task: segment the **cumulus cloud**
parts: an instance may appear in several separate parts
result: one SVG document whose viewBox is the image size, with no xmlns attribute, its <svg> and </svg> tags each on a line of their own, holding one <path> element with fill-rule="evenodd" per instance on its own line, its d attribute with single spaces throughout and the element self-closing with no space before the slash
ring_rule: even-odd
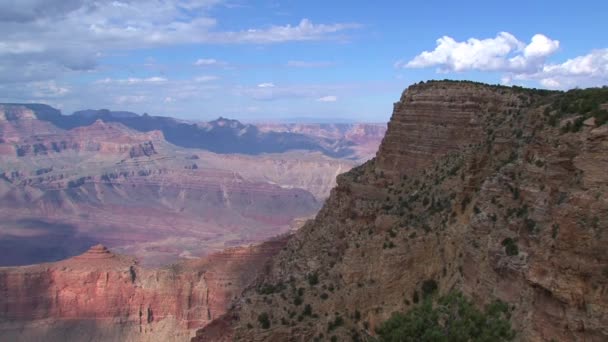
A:
<svg viewBox="0 0 608 342">
<path fill-rule="evenodd" d="M 595 86 L 608 84 L 608 49 L 599 49 L 593 51 L 588 54 L 570 59 L 562 63 L 556 64 L 547 64 L 543 66 L 542 70 L 531 74 L 520 74 L 513 76 L 517 79 L 524 80 L 537 80 L 544 86 L 548 88 L 561 89 L 566 88 Z"/>
<path fill-rule="evenodd" d="M 595 50 L 586 55 L 573 58 L 561 63 L 554 64 L 547 61 L 549 57 L 553 56 L 560 48 L 560 41 L 552 39 L 542 34 L 537 34 L 532 37 L 529 43 L 524 43 L 508 32 L 501 32 L 495 38 L 483 39 L 471 38 L 465 41 L 457 41 L 451 37 L 445 36 L 438 39 L 434 50 L 423 52 L 408 61 L 398 61 L 394 66 L 398 68 L 418 68 L 437 67 L 438 72 L 490 71 L 503 73 L 501 79 L 503 83 L 509 84 L 514 80 L 536 80 L 544 87 L 560 89 L 578 86 L 590 86 L 605 85 L 608 81 L 608 49 Z"/>
<path fill-rule="evenodd" d="M 336 97 L 338 96 L 324 96 L 317 99 L 317 101 L 322 102 L 336 102 L 338 98 Z"/>
<path fill-rule="evenodd" d="M 445 36 L 438 39 L 436 48 L 431 51 L 424 51 L 406 63 L 398 62 L 397 67 L 416 68 L 422 68 L 436 66 L 443 72 L 456 72 L 472 70 L 489 71 L 532 71 L 542 66 L 546 58 L 554 53 L 559 47 L 559 41 L 551 39 L 541 34 L 536 34 L 528 45 L 524 43 L 508 32 L 501 32 L 495 38 L 483 39 L 471 38 L 466 41 L 459 42 L 449 36 Z"/>
</svg>

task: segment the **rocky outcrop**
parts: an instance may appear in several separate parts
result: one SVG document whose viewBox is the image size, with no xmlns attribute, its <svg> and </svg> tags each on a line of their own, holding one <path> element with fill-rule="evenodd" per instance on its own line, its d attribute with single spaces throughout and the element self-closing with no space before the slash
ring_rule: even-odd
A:
<svg viewBox="0 0 608 342">
<path fill-rule="evenodd" d="M 194 330 L 223 314 L 228 309 L 231 302 L 262 268 L 268 259 L 284 246 L 284 239 L 278 239 L 256 246 L 230 249 L 201 260 L 193 260 L 158 269 L 142 268 L 135 259 L 113 253 L 101 245 L 94 246 L 82 255 L 55 263 L 23 267 L 0 268 L 0 339 L 14 341 L 28 341 L 39 340 L 43 335 L 45 341 L 85 340 L 90 341 L 122 340 L 137 341 L 186 341 Z"/>
<path fill-rule="evenodd" d="M 193 341 L 300 341 L 323 340 L 361 340 L 375 333 L 375 328 L 395 311 L 408 311 L 435 285 L 441 294 L 457 288 L 481 307 L 498 298 L 509 305 L 511 322 L 520 341 L 605 341 L 608 337 L 608 255 L 605 251 L 608 235 L 607 173 L 608 129 L 595 123 L 581 124 L 591 114 L 577 112 L 570 104 L 593 100 L 608 103 L 608 91 L 563 93 L 445 81 L 420 84 L 408 88 L 395 106 L 386 136 L 375 159 L 339 177 L 338 184 L 316 218 L 298 231 L 253 288 L 247 290 L 228 314 L 197 333 Z"/>
<path fill-rule="evenodd" d="M 154 131 L 143 133 L 134 132 L 119 124 L 108 124 L 98 120 L 89 126 L 76 128 L 69 131 L 64 131 L 36 118 L 36 114 L 28 108 L 20 106 L 5 106 L 0 107 L 5 111 L 7 120 L 0 121 L 0 135 L 3 139 L 1 143 L 3 154 L 9 154 L 13 153 L 18 157 L 42 155 L 48 155 L 65 152 L 97 152 L 101 154 L 119 154 L 130 158 L 155 155 L 154 142 L 159 142 L 165 139 L 160 131 Z"/>
</svg>

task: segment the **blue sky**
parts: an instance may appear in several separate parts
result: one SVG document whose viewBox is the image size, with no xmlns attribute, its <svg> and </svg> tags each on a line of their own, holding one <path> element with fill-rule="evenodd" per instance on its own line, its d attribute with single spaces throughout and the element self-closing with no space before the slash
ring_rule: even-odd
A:
<svg viewBox="0 0 608 342">
<path fill-rule="evenodd" d="M 288 120 L 292 118 L 342 119 L 382 122 L 390 117 L 392 105 L 408 85 L 421 80 L 450 78 L 558 89 L 604 85 L 608 84 L 608 1 L 429 1 L 421 2 L 385 1 L 379 2 L 317 1 L 125 0 L 118 1 L 44 0 L 0 1 L 0 101 L 49 103 L 67 113 L 86 108 L 107 108 L 170 116 L 191 120 L 207 120 L 222 116 L 248 121 Z"/>
</svg>

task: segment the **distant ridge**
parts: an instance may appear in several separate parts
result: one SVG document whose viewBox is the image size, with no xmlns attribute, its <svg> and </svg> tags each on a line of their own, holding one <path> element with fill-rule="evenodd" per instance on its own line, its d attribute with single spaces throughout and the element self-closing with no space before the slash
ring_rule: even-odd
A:
<svg viewBox="0 0 608 342">
<path fill-rule="evenodd" d="M 113 111 L 106 109 L 95 110 L 89 109 L 75 112 L 71 115 L 64 115 L 58 110 L 45 104 L 10 104 L 24 106 L 35 112 L 38 119 L 49 122 L 62 129 L 72 129 L 77 127 L 88 126 L 99 120 L 106 122 L 117 122 L 137 131 L 146 132 L 157 130 L 163 133 L 167 141 L 175 145 L 188 148 L 198 148 L 217 153 L 227 154 L 231 153 L 254 155 L 266 153 L 280 153 L 292 150 L 302 150 L 317 151 L 331 157 L 344 158 L 357 158 L 354 147 L 355 143 L 343 137 L 337 138 L 322 137 L 297 132 L 260 130 L 256 125 L 244 124 L 237 120 L 222 118 L 202 123 L 185 122 L 171 117 L 153 116 L 146 114 L 140 115 L 126 111 Z"/>
</svg>

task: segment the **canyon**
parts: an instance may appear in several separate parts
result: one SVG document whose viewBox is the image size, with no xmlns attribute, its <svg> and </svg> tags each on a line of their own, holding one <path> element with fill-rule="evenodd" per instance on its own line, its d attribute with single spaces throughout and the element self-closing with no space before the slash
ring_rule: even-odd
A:
<svg viewBox="0 0 608 342">
<path fill-rule="evenodd" d="M 278 127 L 248 138 L 247 143 L 237 142 L 243 130 L 256 131 L 258 127 L 223 118 L 211 122 L 194 124 L 197 134 L 191 135 L 178 120 L 124 112 L 84 111 L 66 117 L 53 107 L 37 104 L 2 104 L 0 110 L 0 242 L 3 256 L 0 262 L 0 339 L 15 341 L 48 340 L 52 341 L 79 340 L 182 341 L 189 339 L 197 329 L 223 314 L 239 294 L 259 274 L 269 258 L 283 248 L 288 235 L 316 213 L 334 185 L 336 176 L 369 158 L 374 140 L 379 144 L 386 125 L 371 124 L 368 138 L 358 136 L 365 148 L 353 150 L 359 143 L 346 136 L 348 132 L 367 125 L 341 126 L 343 133 L 327 137 L 320 128 L 296 134 L 280 132 Z M 166 140 L 165 133 L 181 135 L 179 143 L 206 147 L 210 150 L 178 146 Z M 349 146 L 343 157 L 337 158 L 323 146 Z M 277 153 L 273 139 L 285 141 Z M 132 128 L 118 121 L 131 118 Z M 149 127 L 148 122 L 161 122 L 160 127 Z M 230 150 L 222 150 L 221 145 L 232 146 Z M 253 150 L 242 149 L 245 145 L 254 146 Z"/>
<path fill-rule="evenodd" d="M 321 148 L 289 150 L 281 153 L 241 154 L 220 154 L 197 148 L 185 148 L 168 143 L 162 130 L 138 131 L 110 118 L 122 119 L 129 118 L 137 123 L 161 120 L 154 117 L 125 112 L 92 111 L 66 116 L 49 106 L 26 104 L 8 104 L 0 106 L 0 215 L 4 218 L 0 224 L 0 246 L 7 252 L 0 265 L 20 265 L 59 260 L 85 252 L 93 244 L 102 243 L 117 252 L 135 256 L 145 265 L 165 265 L 181 259 L 198 257 L 230 247 L 259 242 L 297 228 L 304 219 L 314 215 L 334 184 L 336 176 L 370 157 L 364 152 L 352 154 L 345 158 L 335 158 L 320 152 Z M 235 120 L 219 119 L 209 123 L 197 123 L 198 131 L 210 133 L 204 140 L 226 145 L 238 140 L 238 131 L 245 127 L 257 130 L 256 126 L 242 124 Z M 308 130 L 307 140 L 323 141 L 335 145 L 358 146 L 343 135 L 329 138 Z M 379 144 L 382 125 L 378 130 L 371 132 L 364 144 Z M 264 152 L 267 133 L 262 134 L 261 142 L 248 142 Z M 164 118 L 162 122 L 169 126 L 182 125 L 174 119 Z M 191 140 L 194 146 L 200 135 L 182 136 Z M 291 136 L 282 135 L 280 139 L 290 141 Z M 66 130 L 54 124 L 72 127 Z"/>
<path fill-rule="evenodd" d="M 605 341 L 608 337 L 608 255 L 605 250 L 608 237 L 608 124 L 608 88 L 558 92 L 453 81 L 431 81 L 409 86 L 395 105 L 388 129 L 375 157 L 352 170 L 347 163 L 322 206 L 329 187 L 324 185 L 280 198 L 282 220 L 254 217 L 266 222 L 290 225 L 283 234 L 268 241 L 237 239 L 244 246 L 208 252 L 206 257 L 178 261 L 169 266 L 141 265 L 130 249 L 95 246 L 77 257 L 38 265 L 0 268 L 0 336 L 13 340 L 83 340 L 126 339 L 136 341 L 265 341 L 364 341 L 376 338 L 376 330 L 395 312 L 408 312 L 429 296 L 459 291 L 480 308 L 498 299 L 507 306 L 509 320 L 520 341 Z M 238 170 L 250 172 L 241 182 L 262 182 L 268 189 L 299 190 L 282 182 L 294 181 L 288 175 L 320 156 L 330 165 L 335 158 L 318 150 L 304 158 L 301 151 L 289 151 L 294 164 L 273 160 L 273 154 L 263 154 L 264 162 L 255 167 L 258 155 L 221 155 L 178 148 L 153 139 L 163 133 L 129 132 L 129 136 L 142 138 L 130 145 L 151 141 L 154 148 L 136 148 L 133 158 L 129 148 L 106 148 L 121 153 L 112 163 L 135 164 L 172 154 L 175 174 L 193 184 L 204 184 L 203 178 L 238 179 Z M 73 183 L 86 194 L 95 193 L 102 176 Z M 313 125 L 275 127 L 269 124 L 256 129 L 301 132 L 321 127 Z M 304 218 L 305 203 L 317 203 L 321 208 L 311 221 L 286 215 L 293 212 Z M 339 126 L 322 126 L 322 135 L 329 139 L 343 131 Z M 30 148 L 18 162 L 34 164 L 35 148 Z M 152 171 L 148 181 L 163 185 L 167 182 Z M 319 183 L 308 176 L 299 181 L 301 187 Z M 121 197 L 128 190 L 121 188 L 110 192 L 109 198 Z M 3 182 L 27 178 L 5 172 Z M 213 157 L 229 161 L 219 172 Z M 234 211 L 243 200 L 229 194 Z M 278 204 L 261 196 L 264 209 Z M 5 195 L 15 191 L 12 183 L 2 188 Z M 160 192 L 139 196 L 148 202 Z M 33 198 L 28 193 L 13 198 Z M 208 214 L 217 212 L 221 206 L 210 209 Z M 198 211 L 184 206 L 185 213 Z M 225 170 L 234 167 L 231 178 Z"/>
<path fill-rule="evenodd" d="M 253 285 L 249 287 L 226 314 L 198 331 L 194 341 L 365 341 L 375 337 L 377 328 L 395 312 L 408 312 L 429 295 L 460 291 L 479 308 L 499 299 L 505 305 L 518 341 L 605 341 L 608 337 L 608 254 L 605 249 L 608 238 L 608 163 L 607 88 L 573 90 L 566 93 L 456 81 L 433 81 L 410 86 L 394 106 L 394 112 L 376 158 L 338 177 L 338 183 L 316 217 L 294 233 Z"/>
</svg>

